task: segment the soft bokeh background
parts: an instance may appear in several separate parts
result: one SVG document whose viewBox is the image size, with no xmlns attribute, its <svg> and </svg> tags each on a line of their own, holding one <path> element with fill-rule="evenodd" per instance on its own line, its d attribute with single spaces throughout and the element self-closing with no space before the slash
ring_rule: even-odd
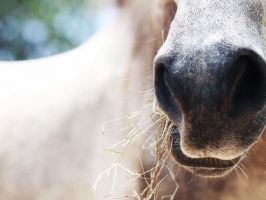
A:
<svg viewBox="0 0 266 200">
<path fill-rule="evenodd" d="M 114 19 L 116 14 L 116 10 L 111 0 L 0 0 L 0 60 L 23 60 L 44 57 L 69 50 L 81 44 L 94 34 L 95 32 L 111 23 Z"/>
</svg>

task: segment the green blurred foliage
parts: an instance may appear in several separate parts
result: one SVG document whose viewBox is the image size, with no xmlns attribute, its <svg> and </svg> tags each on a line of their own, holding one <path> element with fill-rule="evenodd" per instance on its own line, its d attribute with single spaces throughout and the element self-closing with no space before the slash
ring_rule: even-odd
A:
<svg viewBox="0 0 266 200">
<path fill-rule="evenodd" d="M 98 26 L 97 22 L 98 10 L 103 2 L 100 0 L 0 0 L 0 60 L 18 60 L 35 58 L 47 56 L 68 50 L 78 45 L 88 38 L 97 30 Z"/>
</svg>

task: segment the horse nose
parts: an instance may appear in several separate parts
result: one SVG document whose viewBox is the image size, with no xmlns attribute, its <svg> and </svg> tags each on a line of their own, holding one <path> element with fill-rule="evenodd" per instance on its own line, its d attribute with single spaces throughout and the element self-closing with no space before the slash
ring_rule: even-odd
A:
<svg viewBox="0 0 266 200">
<path fill-rule="evenodd" d="M 173 121 L 177 120 L 177 122 L 181 120 L 181 117 L 180 102 L 177 97 L 178 91 L 172 88 L 174 88 L 175 87 L 171 85 L 173 84 L 169 84 L 169 77 L 168 79 L 169 74 L 170 74 L 174 75 L 168 71 L 174 67 L 174 65 L 173 58 L 165 56 L 166 57 L 162 56 L 163 57 L 158 57 L 155 61 L 155 75 L 154 80 L 155 94 L 159 105 L 163 110 Z M 178 84 L 178 81 L 176 80 L 175 84 Z"/>
<path fill-rule="evenodd" d="M 266 65 L 264 59 L 254 51 L 246 49 L 240 49 L 227 56 L 219 54 L 221 57 L 213 58 L 210 51 L 209 55 L 204 56 L 205 60 L 202 63 L 202 55 L 200 62 L 196 55 L 191 59 L 183 60 L 180 62 L 173 56 L 164 55 L 158 56 L 155 62 L 155 93 L 160 106 L 173 122 L 179 123 L 181 119 L 182 113 L 204 106 L 205 108 L 210 107 L 215 107 L 230 115 L 237 116 L 246 111 L 259 111 L 264 107 L 266 100 Z"/>
<path fill-rule="evenodd" d="M 266 100 L 266 64 L 263 58 L 257 54 L 253 51 L 250 51 L 244 55 L 238 56 L 234 63 L 230 66 L 235 73 L 231 73 L 231 82 L 229 78 L 229 85 L 227 94 L 229 98 L 227 98 L 229 102 L 229 112 L 237 116 L 246 111 L 252 112 L 253 111 L 260 111 L 265 106 Z"/>
</svg>

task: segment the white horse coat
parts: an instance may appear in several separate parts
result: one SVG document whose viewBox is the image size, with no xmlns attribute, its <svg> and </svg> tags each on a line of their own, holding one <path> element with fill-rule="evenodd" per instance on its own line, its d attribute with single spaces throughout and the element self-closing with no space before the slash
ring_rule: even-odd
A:
<svg viewBox="0 0 266 200">
<path fill-rule="evenodd" d="M 117 98 L 119 94 L 119 84 L 122 80 L 122 75 L 126 65 L 129 53 L 129 46 L 125 26 L 119 23 L 98 34 L 92 39 L 80 47 L 69 52 L 47 58 L 21 62 L 0 62 L 0 195 L 0 199 L 40 200 L 67 199 L 83 200 L 88 199 L 93 199 L 95 192 L 102 195 L 110 191 L 108 181 L 112 182 L 112 178 L 108 178 L 103 182 L 98 183 L 100 189 L 93 191 L 93 185 L 100 173 L 112 164 L 112 157 L 104 149 L 114 141 L 110 135 L 102 135 L 103 124 L 105 120 L 113 119 L 119 115 Z"/>
</svg>

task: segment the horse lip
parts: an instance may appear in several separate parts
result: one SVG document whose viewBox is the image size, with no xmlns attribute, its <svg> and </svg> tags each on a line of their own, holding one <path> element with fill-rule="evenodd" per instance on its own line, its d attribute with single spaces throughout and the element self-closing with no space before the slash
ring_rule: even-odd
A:
<svg viewBox="0 0 266 200">
<path fill-rule="evenodd" d="M 173 139 L 172 146 L 172 154 L 176 161 L 182 166 L 189 169 L 192 169 L 193 172 L 197 173 L 197 171 L 207 171 L 210 173 L 212 172 L 216 173 L 219 171 L 223 172 L 231 169 L 235 167 L 241 160 L 241 158 L 244 156 L 240 156 L 231 160 L 223 160 L 215 158 L 208 157 L 204 158 L 191 158 L 186 156 L 182 151 L 180 147 L 180 142 L 173 142 L 177 140 Z"/>
<path fill-rule="evenodd" d="M 199 176 L 205 177 L 214 178 L 222 177 L 230 172 L 233 168 L 234 167 L 230 168 L 221 169 L 217 168 L 199 168 L 185 167 L 186 169 L 194 174 L 198 175 Z"/>
<path fill-rule="evenodd" d="M 173 155 L 176 161 L 181 165 L 187 167 L 199 168 L 212 169 L 226 169 L 231 168 L 237 165 L 239 162 L 242 156 L 240 156 L 234 159 L 230 160 L 223 160 L 215 158 L 208 157 L 204 158 L 192 158 L 188 157 L 185 155 L 183 153 L 179 148 L 173 147 L 172 152 Z"/>
</svg>

